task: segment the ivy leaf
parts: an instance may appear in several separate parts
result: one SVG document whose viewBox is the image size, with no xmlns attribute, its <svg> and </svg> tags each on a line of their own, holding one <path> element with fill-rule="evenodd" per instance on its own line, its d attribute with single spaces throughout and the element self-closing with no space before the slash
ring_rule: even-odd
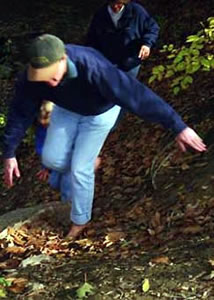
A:
<svg viewBox="0 0 214 300">
<path fill-rule="evenodd" d="M 142 283 L 142 290 L 144 293 L 148 292 L 150 288 L 150 284 L 148 279 L 144 279 L 144 281 Z"/>
<path fill-rule="evenodd" d="M 78 288 L 76 292 L 78 299 L 82 299 L 90 295 L 94 295 L 94 287 L 88 283 L 86 282 L 79 288 Z"/>
</svg>

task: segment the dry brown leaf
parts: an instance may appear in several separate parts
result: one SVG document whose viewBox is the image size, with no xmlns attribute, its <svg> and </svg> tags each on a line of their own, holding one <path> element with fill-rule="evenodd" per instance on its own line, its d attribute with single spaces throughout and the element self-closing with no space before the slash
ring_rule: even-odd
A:
<svg viewBox="0 0 214 300">
<path fill-rule="evenodd" d="M 151 219 L 151 224 L 154 229 L 157 227 L 159 227 L 161 224 L 161 216 L 159 212 L 157 211 L 153 217 Z"/>
<path fill-rule="evenodd" d="M 108 244 L 108 242 L 114 243 L 120 240 L 125 238 L 126 234 L 124 232 L 120 232 L 116 231 L 117 232 L 111 232 L 106 235 L 105 240 Z"/>
<path fill-rule="evenodd" d="M 184 163 L 181 165 L 181 169 L 184 170 L 186 170 L 190 168 L 190 166 L 188 164 Z"/>
<path fill-rule="evenodd" d="M 109 216 L 108 219 L 105 220 L 105 223 L 109 226 L 114 226 L 117 222 L 116 223 L 116 218 L 112 215 L 113 216 Z"/>
<path fill-rule="evenodd" d="M 88 229 L 87 232 L 87 236 L 89 237 L 96 236 L 96 230 L 91 228 L 92 229 Z"/>
<path fill-rule="evenodd" d="M 25 253 L 27 249 L 26 248 L 13 246 L 14 247 L 9 247 L 5 248 L 5 250 L 7 253 L 16 254 L 21 254 Z"/>
<path fill-rule="evenodd" d="M 157 264 L 169 264 L 169 258 L 166 256 L 158 256 L 160 257 L 156 257 L 151 260 L 152 263 Z"/>
<path fill-rule="evenodd" d="M 155 229 L 155 233 L 157 234 L 161 233 L 164 229 L 165 228 L 164 225 L 159 225 L 161 226 L 157 226 Z"/>
<path fill-rule="evenodd" d="M 8 259 L 7 261 L 0 263 L 0 269 L 13 269 L 17 268 L 20 263 L 20 261 L 16 259 Z"/>
<path fill-rule="evenodd" d="M 9 288 L 8 286 L 8 290 L 12 292 L 17 294 L 22 293 L 26 286 L 27 286 L 28 282 L 28 280 L 24 278 L 7 278 L 7 280 L 12 282 L 12 284 Z"/>
<path fill-rule="evenodd" d="M 191 225 L 193 226 L 189 226 L 185 228 L 183 228 L 182 232 L 185 234 L 196 234 L 200 232 L 201 232 L 202 228 L 201 226 L 197 225 Z"/>
</svg>

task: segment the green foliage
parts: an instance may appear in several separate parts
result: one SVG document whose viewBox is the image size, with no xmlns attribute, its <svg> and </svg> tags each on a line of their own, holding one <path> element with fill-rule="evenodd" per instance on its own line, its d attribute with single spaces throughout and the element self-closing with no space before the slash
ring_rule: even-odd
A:
<svg viewBox="0 0 214 300">
<path fill-rule="evenodd" d="M 170 80 L 170 88 L 172 92 L 176 95 L 182 90 L 186 89 L 192 84 L 194 79 L 193 76 L 197 71 L 209 71 L 214 68 L 214 17 L 207 18 L 207 27 L 201 22 L 203 29 L 197 32 L 197 34 L 188 36 L 186 40 L 186 44 L 180 48 L 176 49 L 173 44 L 168 45 L 164 45 L 160 52 L 165 54 L 167 62 L 165 65 L 160 65 L 153 67 L 152 74 L 149 79 L 149 83 L 151 84 L 156 81 Z"/>
<path fill-rule="evenodd" d="M 0 298 L 7 298 L 7 293 L 5 288 L 11 286 L 11 282 L 6 280 L 4 277 L 0 277 Z"/>
<path fill-rule="evenodd" d="M 80 299 L 88 298 L 88 296 L 93 295 L 94 295 L 94 287 L 90 284 L 86 282 L 83 285 L 77 289 L 76 294 L 79 300 Z"/>
<path fill-rule="evenodd" d="M 11 282 L 6 280 L 4 277 L 0 277 L 0 285 L 4 287 L 8 287 L 11 286 Z"/>
<path fill-rule="evenodd" d="M 0 128 L 4 128 L 6 124 L 6 115 L 4 114 L 0 114 Z"/>
<path fill-rule="evenodd" d="M 30 146 L 34 145 L 35 137 L 35 129 L 32 125 L 29 129 L 28 127 L 28 130 L 27 130 L 25 138 L 24 137 L 23 142 L 29 146 Z"/>
</svg>

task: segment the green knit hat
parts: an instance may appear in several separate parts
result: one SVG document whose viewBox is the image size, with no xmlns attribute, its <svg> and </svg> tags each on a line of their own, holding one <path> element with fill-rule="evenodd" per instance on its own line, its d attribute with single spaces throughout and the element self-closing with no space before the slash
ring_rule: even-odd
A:
<svg viewBox="0 0 214 300">
<path fill-rule="evenodd" d="M 28 74 L 28 79 L 31 81 L 41 81 L 48 80 L 52 74 L 56 71 L 60 59 L 64 56 L 65 52 L 65 46 L 62 40 L 57 37 L 53 35 L 48 34 L 44 34 L 34 39 L 34 40 L 29 47 L 27 53 L 29 63 Z"/>
</svg>

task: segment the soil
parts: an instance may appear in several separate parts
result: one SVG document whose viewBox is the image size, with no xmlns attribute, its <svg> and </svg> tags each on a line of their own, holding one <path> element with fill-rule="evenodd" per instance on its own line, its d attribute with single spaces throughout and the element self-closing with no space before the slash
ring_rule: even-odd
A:
<svg viewBox="0 0 214 300">
<path fill-rule="evenodd" d="M 1 278 L 13 278 L 12 287 L 3 288 L 7 293 L 6 299 L 36 300 L 81 299 L 77 297 L 77 291 L 86 282 L 93 288 L 85 294 L 85 298 L 97 300 L 125 299 L 134 300 L 151 300 L 214 299 L 214 256 L 213 221 L 214 209 L 213 176 L 214 128 L 213 113 L 214 99 L 213 72 L 197 74 L 192 87 L 174 98 L 163 82 L 154 89 L 177 109 L 188 124 L 199 132 L 208 146 L 207 153 L 199 154 L 189 150 L 181 154 L 176 147 L 173 136 L 158 125 L 149 124 L 130 114 L 126 115 L 115 132 L 111 133 L 103 148 L 101 155 L 102 163 L 96 177 L 96 188 L 93 215 L 93 220 L 79 240 L 75 242 L 65 240 L 64 236 L 69 227 L 69 206 L 61 203 L 59 192 L 50 189 L 48 185 L 37 180 L 36 175 L 41 166 L 30 137 L 21 144 L 17 155 L 23 175 L 9 191 L 2 184 L 0 194 L 0 243 L 0 299 L 1 297 Z M 23 1 L 11 0 L 9 4 L 1 6 L 1 35 L 12 40 L 12 49 L 14 57 L 14 71 L 25 62 L 22 53 L 25 44 L 40 32 L 47 32 L 58 35 L 67 42 L 83 43 L 88 23 L 96 7 L 101 4 L 99 0 L 83 1 L 56 1 L 52 4 L 48 1 Z M 197 32 L 201 21 L 205 21 L 210 15 L 212 4 L 210 0 L 200 1 L 146 1 L 142 3 L 158 21 L 161 27 L 161 35 L 159 46 L 168 43 L 182 44 L 187 35 Z M 158 61 L 158 49 L 156 49 L 141 71 L 139 79 L 146 82 L 152 68 Z M 12 95 L 13 77 L 6 80 L 0 80 L 2 94 L 1 105 L 7 107 L 7 99 Z M 31 262 L 34 256 L 38 264 Z M 31 259 L 30 263 L 25 265 L 27 259 Z"/>
</svg>

